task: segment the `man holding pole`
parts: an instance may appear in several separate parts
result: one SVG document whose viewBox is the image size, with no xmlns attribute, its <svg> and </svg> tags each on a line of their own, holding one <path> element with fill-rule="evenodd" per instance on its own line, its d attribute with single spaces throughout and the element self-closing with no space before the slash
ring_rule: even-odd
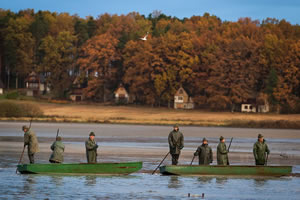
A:
<svg viewBox="0 0 300 200">
<path fill-rule="evenodd" d="M 168 138 L 170 153 L 172 157 L 172 165 L 177 165 L 181 149 L 183 149 L 184 145 L 184 139 L 183 135 L 179 130 L 179 129 L 178 125 L 174 125 L 174 127 L 173 131 L 170 132 Z"/>
<path fill-rule="evenodd" d="M 217 147 L 217 161 L 218 165 L 229 165 L 228 155 L 228 151 L 226 147 L 225 140 L 225 139 L 222 135 L 220 138 L 220 142 Z"/>
<path fill-rule="evenodd" d="M 254 144 L 253 148 L 253 152 L 255 160 L 256 165 L 265 165 L 267 162 L 266 153 L 268 157 L 269 153 L 270 155 L 270 151 L 267 144 L 266 143 L 262 134 L 258 134 L 258 141 Z"/>
<path fill-rule="evenodd" d="M 89 138 L 85 143 L 86 148 L 86 152 L 87 162 L 90 163 L 97 163 L 97 150 L 98 146 L 95 141 L 95 139 L 94 141 L 95 136 L 94 132 L 90 132 L 89 137 Z"/>
<path fill-rule="evenodd" d="M 30 162 L 30 164 L 34 164 L 34 154 L 38 152 L 39 152 L 39 150 L 38 141 L 36 136 L 34 132 L 30 130 L 31 129 L 24 125 L 22 128 L 22 129 L 24 132 L 24 149 L 27 146 L 29 160 Z"/>
<path fill-rule="evenodd" d="M 195 153 L 194 152 L 194 156 L 198 156 L 199 160 L 199 165 L 208 165 L 213 162 L 213 155 L 211 147 L 208 146 L 208 142 L 206 138 L 203 138 L 202 143 L 202 145 L 198 147 Z"/>
</svg>

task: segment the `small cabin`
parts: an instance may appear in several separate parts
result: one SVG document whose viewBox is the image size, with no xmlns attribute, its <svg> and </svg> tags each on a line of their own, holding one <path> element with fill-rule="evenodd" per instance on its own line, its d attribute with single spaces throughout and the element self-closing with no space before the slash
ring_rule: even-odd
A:
<svg viewBox="0 0 300 200">
<path fill-rule="evenodd" d="M 2 81 L 0 79 L 0 95 L 4 93 L 4 85 Z"/>
<path fill-rule="evenodd" d="M 181 87 L 180 87 L 175 94 L 174 99 L 174 108 L 177 109 L 194 109 L 194 103 L 191 97 L 189 97 L 186 91 Z"/>
<path fill-rule="evenodd" d="M 254 113 L 258 112 L 259 113 L 265 113 L 269 112 L 269 105 L 267 101 L 263 101 L 265 102 L 262 104 L 257 103 L 256 99 L 249 99 L 248 101 L 241 104 L 241 112 L 246 112 L 250 113 L 250 112 Z"/>
<path fill-rule="evenodd" d="M 49 92 L 50 90 L 49 86 L 46 84 L 44 76 L 38 74 L 34 72 L 31 72 L 25 80 L 26 90 L 27 88 L 26 95 L 29 96 L 38 96 L 41 94 Z"/>
<path fill-rule="evenodd" d="M 73 101 L 77 101 L 75 102 L 82 101 L 84 100 L 83 88 L 73 88 L 71 93 L 70 95 L 70 99 Z"/>
<path fill-rule="evenodd" d="M 83 88 L 80 83 L 79 78 L 80 77 L 76 77 L 72 84 L 72 87 L 70 97 L 71 100 L 74 101 L 78 102 L 79 101 L 83 101 L 84 99 L 84 95 Z"/>
<path fill-rule="evenodd" d="M 114 95 L 115 99 L 115 103 L 119 104 L 122 103 L 120 104 L 125 104 L 129 103 L 129 95 L 127 91 L 123 86 L 121 83 L 120 86 L 115 90 Z"/>
</svg>

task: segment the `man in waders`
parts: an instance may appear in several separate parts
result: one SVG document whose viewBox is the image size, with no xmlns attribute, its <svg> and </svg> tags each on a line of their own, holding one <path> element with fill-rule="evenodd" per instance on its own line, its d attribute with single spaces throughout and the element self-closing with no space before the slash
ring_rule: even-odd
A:
<svg viewBox="0 0 300 200">
<path fill-rule="evenodd" d="M 24 149 L 27 146 L 28 155 L 30 163 L 30 164 L 34 164 L 34 157 L 35 153 L 39 152 L 39 150 L 38 141 L 36 136 L 34 132 L 30 130 L 27 126 L 24 125 L 22 128 L 22 129 L 24 133 Z"/>
<path fill-rule="evenodd" d="M 228 154 L 228 153 L 225 142 L 225 139 L 222 135 L 220 138 L 220 141 L 217 147 L 217 161 L 218 165 L 229 165 Z"/>
<path fill-rule="evenodd" d="M 179 129 L 178 125 L 175 125 L 173 131 L 170 132 L 168 138 L 170 153 L 172 157 L 172 165 L 177 165 L 181 149 L 183 149 L 184 145 L 184 139 L 183 135 L 179 130 Z"/>
<path fill-rule="evenodd" d="M 259 134 L 258 137 L 258 141 L 254 144 L 253 148 L 253 152 L 255 160 L 256 165 L 265 165 L 267 161 L 266 157 L 266 153 L 268 156 L 270 153 L 270 151 L 267 144 L 266 143 L 262 134 Z"/>
<path fill-rule="evenodd" d="M 198 156 L 199 164 L 200 165 L 211 165 L 209 164 L 213 162 L 213 155 L 211 147 L 208 146 L 208 142 L 206 138 L 203 138 L 202 143 L 202 145 L 198 147 L 195 153 L 194 152 L 194 156 Z"/>
<path fill-rule="evenodd" d="M 94 139 L 95 137 L 94 131 L 93 133 L 92 131 L 89 135 L 89 139 L 85 142 L 86 150 L 87 162 L 90 163 L 97 163 L 97 150 L 98 146 L 95 141 Z"/>
</svg>

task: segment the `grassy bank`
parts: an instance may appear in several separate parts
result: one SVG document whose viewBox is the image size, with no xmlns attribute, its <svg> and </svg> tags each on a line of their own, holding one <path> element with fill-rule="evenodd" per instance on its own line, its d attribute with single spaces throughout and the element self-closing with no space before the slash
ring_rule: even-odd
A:
<svg viewBox="0 0 300 200">
<path fill-rule="evenodd" d="M 90 123 L 110 123 L 133 124 L 168 125 L 177 123 L 181 125 L 210 126 L 235 127 L 264 128 L 281 128 L 300 129 L 300 114 L 286 115 L 273 114 L 243 113 L 219 112 L 207 112 L 199 110 L 178 110 L 163 108 L 135 107 L 137 106 L 107 106 L 100 104 L 78 105 L 80 104 L 61 104 L 51 103 L 29 102 L 38 106 L 44 114 L 42 117 L 34 117 L 34 121 L 67 122 Z M 21 121 L 31 120 L 29 117 L 2 117 L 0 120 Z"/>
</svg>

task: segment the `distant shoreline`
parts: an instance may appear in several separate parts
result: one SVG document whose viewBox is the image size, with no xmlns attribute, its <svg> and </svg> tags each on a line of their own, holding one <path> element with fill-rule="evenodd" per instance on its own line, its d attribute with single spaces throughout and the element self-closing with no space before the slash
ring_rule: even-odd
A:
<svg viewBox="0 0 300 200">
<path fill-rule="evenodd" d="M 52 122 L 75 123 L 92 123 L 115 124 L 146 125 L 171 125 L 178 124 L 182 126 L 216 127 L 258 128 L 270 128 L 293 129 L 300 129 L 300 114 L 287 114 L 261 113 L 219 112 L 213 112 L 198 110 L 179 110 L 164 108 L 156 108 L 128 105 L 130 106 L 117 106 L 98 104 L 79 104 L 73 103 L 65 104 L 51 103 L 32 101 L 22 101 L 22 103 L 27 103 L 35 104 L 40 107 L 44 114 L 42 117 L 35 117 L 31 120 L 38 122 Z M 0 121 L 30 121 L 31 117 L 1 117 Z"/>
</svg>

